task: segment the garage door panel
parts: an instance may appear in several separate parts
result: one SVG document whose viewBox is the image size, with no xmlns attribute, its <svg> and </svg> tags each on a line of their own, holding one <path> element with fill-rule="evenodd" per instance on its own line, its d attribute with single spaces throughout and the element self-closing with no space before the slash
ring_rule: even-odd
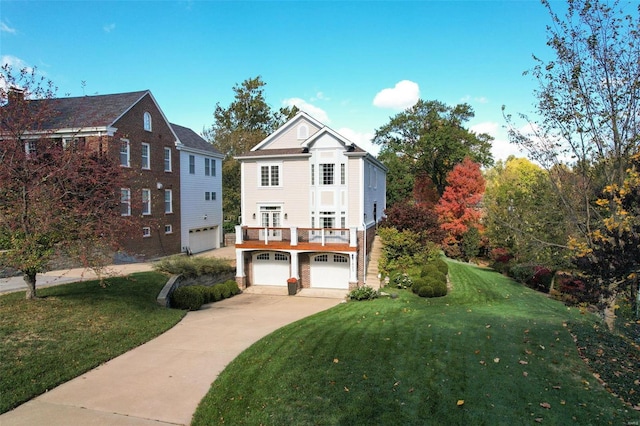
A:
<svg viewBox="0 0 640 426">
<path fill-rule="evenodd" d="M 320 288 L 348 289 L 349 285 L 350 272 L 349 267 L 349 260 L 348 256 L 334 253 L 315 255 L 311 259 L 311 287 Z"/>
<path fill-rule="evenodd" d="M 217 248 L 217 239 L 218 233 L 217 227 L 213 228 L 205 229 L 193 229 L 189 231 L 189 248 L 192 253 L 196 253 Z"/>
<path fill-rule="evenodd" d="M 252 258 L 253 272 L 253 285 L 287 286 L 287 279 L 290 278 L 290 259 L 289 254 L 276 252 L 263 252 L 253 254 Z"/>
</svg>

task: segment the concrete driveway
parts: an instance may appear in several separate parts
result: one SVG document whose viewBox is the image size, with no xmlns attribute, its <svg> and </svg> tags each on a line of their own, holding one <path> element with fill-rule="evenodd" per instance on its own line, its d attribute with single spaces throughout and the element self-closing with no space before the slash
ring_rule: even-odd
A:
<svg viewBox="0 0 640 426">
<path fill-rule="evenodd" d="M 189 424 L 198 404 L 208 391 L 212 383 L 229 362 L 257 340 L 285 325 L 339 304 L 345 298 L 320 298 L 296 296 L 281 296 L 243 293 L 230 299 L 204 306 L 201 310 L 188 313 L 182 321 L 166 333 L 143 345 L 0 416 L 0 426 L 25 425 L 130 425 Z"/>
</svg>

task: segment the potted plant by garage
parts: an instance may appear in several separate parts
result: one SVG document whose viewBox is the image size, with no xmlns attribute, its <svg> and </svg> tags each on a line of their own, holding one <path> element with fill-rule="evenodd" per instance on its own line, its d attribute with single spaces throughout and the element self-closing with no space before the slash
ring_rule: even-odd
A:
<svg viewBox="0 0 640 426">
<path fill-rule="evenodd" d="M 288 291 L 288 295 L 294 295 L 297 293 L 298 285 L 298 280 L 294 277 L 290 277 L 292 278 L 287 279 Z"/>
</svg>

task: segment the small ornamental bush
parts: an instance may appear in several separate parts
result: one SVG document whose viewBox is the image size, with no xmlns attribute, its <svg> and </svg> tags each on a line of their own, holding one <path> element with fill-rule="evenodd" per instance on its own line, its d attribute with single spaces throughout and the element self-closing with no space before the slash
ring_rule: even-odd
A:
<svg viewBox="0 0 640 426">
<path fill-rule="evenodd" d="M 446 280 L 445 282 L 439 281 L 434 281 L 432 285 L 433 292 L 433 296 L 431 297 L 442 297 L 447 295 L 448 290 Z"/>
<path fill-rule="evenodd" d="M 440 259 L 436 259 L 433 263 L 440 272 L 446 276 L 448 273 L 448 265 L 444 260 Z"/>
<path fill-rule="evenodd" d="M 509 273 L 512 278 L 517 281 L 524 284 L 531 281 L 534 275 L 534 267 L 530 264 L 516 264 L 511 267 Z"/>
<path fill-rule="evenodd" d="M 534 266 L 534 274 L 531 282 L 531 286 L 537 290 L 547 293 L 549 292 L 553 278 L 554 273 L 548 268 L 541 266 Z"/>
<path fill-rule="evenodd" d="M 219 285 L 215 285 L 211 287 L 215 300 L 215 301 L 219 301 L 224 299 L 223 290 L 221 286 Z"/>
<path fill-rule="evenodd" d="M 348 296 L 350 300 L 354 300 L 359 301 L 376 299 L 379 295 L 379 293 L 371 287 L 367 286 L 362 286 L 364 287 L 359 287 L 349 292 Z"/>
<path fill-rule="evenodd" d="M 421 272 L 421 276 L 425 278 L 430 278 L 446 283 L 447 280 L 446 275 L 441 272 L 437 268 L 435 265 L 429 265 L 424 268 L 423 268 Z"/>
<path fill-rule="evenodd" d="M 425 277 L 420 277 L 415 279 L 411 288 L 413 293 L 418 294 L 419 294 L 420 288 L 424 286 L 428 285 L 427 278 Z"/>
<path fill-rule="evenodd" d="M 406 273 L 399 272 L 395 272 L 390 279 L 390 284 L 395 287 L 404 289 L 409 288 L 413 285 L 413 281 L 410 275 Z"/>
<path fill-rule="evenodd" d="M 204 275 L 215 275 L 234 271 L 234 267 L 227 260 L 217 258 L 179 255 L 175 255 L 166 258 L 154 263 L 154 269 L 158 271 L 176 275 L 181 274 L 186 278 L 195 278 Z"/>
<path fill-rule="evenodd" d="M 429 283 L 426 284 L 420 287 L 417 294 L 421 297 L 428 297 L 426 298 L 433 297 L 434 292 L 432 285 Z"/>
<path fill-rule="evenodd" d="M 178 288 L 172 293 L 171 300 L 171 306 L 177 309 L 181 309 L 185 310 L 194 311 L 198 310 L 204 303 L 204 296 L 200 286 L 187 286 Z"/>
<path fill-rule="evenodd" d="M 236 282 L 237 281 L 231 280 L 229 280 L 224 283 L 221 285 L 225 285 L 228 288 L 231 293 L 231 296 L 239 294 L 241 291 Z"/>
</svg>

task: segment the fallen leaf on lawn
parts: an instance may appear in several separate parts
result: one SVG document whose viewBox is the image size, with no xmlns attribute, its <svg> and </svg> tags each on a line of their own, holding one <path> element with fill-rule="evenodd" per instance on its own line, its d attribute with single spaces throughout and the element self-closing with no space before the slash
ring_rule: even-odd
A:
<svg viewBox="0 0 640 426">
<path fill-rule="evenodd" d="M 526 372 L 523 372 L 523 376 L 526 377 L 528 376 L 528 372 L 524 371 Z"/>
<path fill-rule="evenodd" d="M 464 400 L 458 400 L 457 402 L 457 406 L 463 406 L 464 404 Z"/>
<path fill-rule="evenodd" d="M 393 387 L 395 387 L 399 386 L 400 382 L 398 381 L 394 383 Z"/>
<path fill-rule="evenodd" d="M 480 350 L 475 350 L 474 352 L 476 355 L 480 353 Z"/>
<path fill-rule="evenodd" d="M 526 334 L 529 333 L 529 329 L 527 329 L 523 332 Z"/>
<path fill-rule="evenodd" d="M 561 390 L 561 386 L 557 385 L 552 387 L 554 388 L 553 389 L 559 390 L 560 388 Z"/>
<path fill-rule="evenodd" d="M 543 350 L 545 350 L 545 346 L 541 345 L 538 346 Z"/>
<path fill-rule="evenodd" d="M 521 361 L 520 359 L 519 364 L 524 365 L 528 365 L 528 361 L 522 360 Z"/>
<path fill-rule="evenodd" d="M 560 403 L 562 405 L 566 405 L 566 401 L 565 400 L 561 400 Z"/>
<path fill-rule="evenodd" d="M 537 418 L 536 417 L 535 422 L 540 423 L 542 423 L 543 419 L 544 418 Z"/>
<path fill-rule="evenodd" d="M 486 328 L 490 328 L 491 326 L 492 325 L 488 324 L 487 323 Z"/>
<path fill-rule="evenodd" d="M 344 388 L 345 392 L 349 392 L 349 388 L 345 386 Z"/>
<path fill-rule="evenodd" d="M 551 408 L 551 405 L 549 403 L 545 402 L 541 403 L 540 404 L 540 405 L 542 408 L 549 409 Z"/>
<path fill-rule="evenodd" d="M 532 354 L 532 350 L 531 352 L 528 348 L 526 351 L 525 349 L 525 353 L 528 355 L 531 355 Z"/>
<path fill-rule="evenodd" d="M 498 363 L 500 362 L 500 358 L 497 357 L 493 359 L 494 363 Z"/>
<path fill-rule="evenodd" d="M 333 363 L 339 363 L 339 359 L 338 358 L 334 358 Z"/>
<path fill-rule="evenodd" d="M 363 374 L 363 379 L 365 380 L 369 379 L 368 378 L 366 374 Z"/>
<path fill-rule="evenodd" d="M 483 360 L 482 359 L 479 363 L 482 365 L 485 365 L 487 363 Z"/>
<path fill-rule="evenodd" d="M 414 388 L 413 387 L 408 390 L 409 393 L 413 393 L 414 392 Z"/>
</svg>

